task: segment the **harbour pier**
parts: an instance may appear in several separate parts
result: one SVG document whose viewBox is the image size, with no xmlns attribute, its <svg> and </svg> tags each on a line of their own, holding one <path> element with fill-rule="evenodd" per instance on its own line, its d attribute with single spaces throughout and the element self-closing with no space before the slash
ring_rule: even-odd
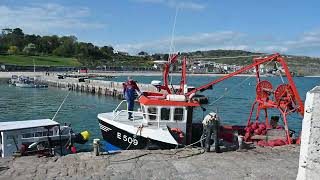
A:
<svg viewBox="0 0 320 180">
<path fill-rule="evenodd" d="M 123 87 L 122 83 L 124 82 L 108 81 L 100 80 L 84 79 L 84 82 L 79 82 L 79 78 L 72 78 L 68 77 L 64 79 L 58 79 L 58 77 L 54 76 L 43 76 L 42 75 L 41 80 L 43 83 L 47 83 L 49 86 L 61 88 L 67 88 L 73 91 L 102 95 L 115 97 L 121 99 L 123 98 Z M 141 90 L 146 91 L 156 91 L 156 88 L 150 84 L 143 84 L 139 83 L 138 85 Z"/>
<path fill-rule="evenodd" d="M 67 77 L 67 78 L 62 79 L 58 79 L 58 77 L 56 76 L 41 76 L 41 79 L 42 83 L 46 83 L 49 86 L 61 88 L 67 88 L 71 90 L 72 91 L 74 91 L 99 95 L 110 96 L 120 99 L 124 99 L 123 90 L 123 82 L 109 81 L 102 80 L 84 79 L 80 82 L 78 78 Z M 144 91 L 149 91 L 153 92 L 157 91 L 157 88 L 150 84 L 147 84 L 139 83 L 136 85 L 138 85 L 141 91 L 146 92 Z M 208 97 L 201 95 L 195 95 L 192 99 L 199 102 L 202 104 L 207 104 L 209 100 L 208 101 Z M 173 88 L 177 89 L 181 86 L 177 85 L 173 85 Z"/>
</svg>

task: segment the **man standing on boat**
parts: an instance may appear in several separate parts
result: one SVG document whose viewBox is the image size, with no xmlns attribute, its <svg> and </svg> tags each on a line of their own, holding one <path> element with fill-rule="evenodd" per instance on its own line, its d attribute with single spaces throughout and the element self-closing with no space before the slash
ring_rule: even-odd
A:
<svg viewBox="0 0 320 180">
<path fill-rule="evenodd" d="M 139 88 L 134 80 L 130 77 L 128 77 L 128 80 L 124 83 L 123 84 L 123 94 L 127 102 L 128 112 L 128 119 L 132 119 L 132 112 L 134 108 L 135 93 L 136 91 L 139 95 L 141 93 Z"/>
</svg>

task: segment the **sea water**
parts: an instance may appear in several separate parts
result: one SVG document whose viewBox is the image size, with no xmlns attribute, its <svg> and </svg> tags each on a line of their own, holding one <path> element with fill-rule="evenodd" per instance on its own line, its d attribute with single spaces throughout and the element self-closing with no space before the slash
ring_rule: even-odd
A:
<svg viewBox="0 0 320 180">
<path fill-rule="evenodd" d="M 21 88 L 8 85 L 3 79 L 0 83 L 0 122 L 7 121 L 15 121 L 37 119 L 52 118 L 67 94 L 69 90 L 51 87 L 47 89 Z M 203 111 L 200 107 L 195 109 L 194 119 L 200 121 L 208 113 L 212 111 L 218 112 L 223 124 L 230 124 L 245 125 L 250 111 L 251 106 L 255 98 L 255 93 L 256 81 L 255 77 L 233 77 L 214 86 L 212 90 L 208 90 L 202 93 L 209 98 L 209 104 L 203 106 L 207 111 Z M 86 130 L 90 131 L 91 135 L 90 141 L 86 144 L 77 147 L 83 150 L 87 150 L 92 149 L 92 140 L 95 138 L 102 138 L 97 118 L 97 113 L 109 112 L 113 111 L 121 101 L 113 97 L 93 95 L 91 94 L 71 91 L 69 95 L 57 116 L 55 120 L 61 123 L 70 123 L 76 132 L 80 132 Z M 295 77 L 294 79 L 299 92 L 303 101 L 307 92 L 315 86 L 320 84 L 320 78 Z M 220 77 L 197 76 L 187 77 L 188 86 L 198 87 Z M 299 132 L 301 129 L 302 117 L 295 112 L 289 116 L 289 128 Z M 133 76 L 133 79 L 140 83 L 149 83 L 153 80 L 161 80 L 161 76 Z M 263 78 L 270 81 L 275 85 L 281 83 L 281 78 L 277 77 L 269 77 Z M 172 76 L 172 84 L 179 84 L 181 77 Z M 127 77 L 122 76 L 112 79 L 120 82 L 125 81 Z M 279 115 L 279 112 L 272 109 L 269 113 L 269 117 L 273 115 Z"/>
</svg>

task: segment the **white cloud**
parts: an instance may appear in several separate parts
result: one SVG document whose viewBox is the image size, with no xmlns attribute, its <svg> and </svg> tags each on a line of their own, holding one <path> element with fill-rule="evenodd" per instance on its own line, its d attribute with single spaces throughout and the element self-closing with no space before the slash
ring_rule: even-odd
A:
<svg viewBox="0 0 320 180">
<path fill-rule="evenodd" d="M 174 46 L 176 51 L 186 51 L 201 50 L 205 50 L 221 48 L 235 49 L 237 48 L 241 49 L 245 49 L 246 45 L 240 44 L 235 43 L 242 38 L 245 34 L 229 31 L 221 31 L 223 32 L 199 33 L 188 36 L 178 36 L 174 38 Z M 126 51 L 132 53 L 136 53 L 143 50 L 146 50 L 150 52 L 169 52 L 170 48 L 171 40 L 172 39 L 168 38 L 148 42 L 144 42 L 128 44 L 116 45 L 115 48 L 122 51 Z"/>
<path fill-rule="evenodd" d="M 271 42 L 270 45 L 259 46 L 255 46 L 253 45 L 247 46 L 246 50 L 257 52 L 276 53 L 274 52 L 282 53 L 286 53 L 289 49 L 287 47 L 279 45 L 273 45 Z"/>
<path fill-rule="evenodd" d="M 310 31 L 301 34 L 293 39 L 286 40 L 282 41 L 278 41 L 268 42 L 268 44 L 254 49 L 258 49 L 262 51 L 269 52 L 276 52 L 292 54 L 296 54 L 309 55 L 307 54 L 315 55 L 315 54 L 319 55 L 320 43 L 320 31 Z"/>
<path fill-rule="evenodd" d="M 63 6 L 58 4 L 35 4 L 31 5 L 16 7 L 11 7 L 3 5 L 0 5 L 0 25 L 2 29 L 8 27 L 13 28 L 18 27 L 22 28 L 26 32 L 44 34 L 51 32 L 55 33 L 60 32 L 64 30 L 73 30 L 81 28 L 83 29 L 98 28 L 104 27 L 105 25 L 100 23 L 92 22 L 88 22 L 84 19 L 90 17 L 91 13 L 88 8 L 76 7 L 72 8 Z"/>
<path fill-rule="evenodd" d="M 320 49 L 320 31 L 310 31 L 312 32 L 307 32 L 305 33 L 299 38 L 295 40 L 286 41 L 284 44 L 285 45 L 292 49 L 299 49 L 297 48 L 305 49 L 316 48 Z"/>
<path fill-rule="evenodd" d="M 162 4 L 172 8 L 178 8 L 185 9 L 196 10 L 200 10 L 205 9 L 206 6 L 204 4 L 198 3 L 188 0 L 134 0 L 137 2 L 145 3 L 149 3 Z"/>
<path fill-rule="evenodd" d="M 287 40 L 281 41 L 276 38 L 269 38 L 269 40 L 262 36 L 252 36 L 248 34 L 232 31 L 222 31 L 220 32 L 199 33 L 186 36 L 177 36 L 174 40 L 175 52 L 179 51 L 181 52 L 186 51 L 209 50 L 215 49 L 244 50 L 259 52 L 273 53 L 276 52 L 291 54 L 320 54 L 317 52 L 320 48 L 320 31 L 315 31 L 304 33 L 299 37 L 292 40 Z M 163 39 L 155 40 L 147 42 L 138 42 L 127 44 L 119 44 L 115 46 L 115 49 L 128 52 L 134 54 L 140 51 L 146 51 L 152 53 L 160 52 L 163 53 L 169 53 L 170 49 L 171 38 L 164 38 Z"/>
</svg>

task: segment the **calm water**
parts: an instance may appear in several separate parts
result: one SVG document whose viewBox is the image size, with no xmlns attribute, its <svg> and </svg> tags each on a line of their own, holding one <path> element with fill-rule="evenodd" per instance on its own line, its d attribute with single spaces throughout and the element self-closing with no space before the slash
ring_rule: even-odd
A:
<svg viewBox="0 0 320 180">
<path fill-rule="evenodd" d="M 12 121 L 47 118 L 52 118 L 68 91 L 51 87 L 47 89 L 34 89 L 11 87 L 4 81 L 0 81 L 0 121 Z M 207 113 L 211 111 L 218 111 L 218 112 L 224 124 L 245 124 L 248 116 L 251 105 L 255 97 L 255 78 L 239 77 L 235 77 L 220 84 L 214 86 L 213 90 L 208 90 L 202 93 L 208 96 L 210 105 L 204 105 L 207 109 Z M 61 123 L 71 123 L 76 132 L 88 129 L 91 133 L 91 139 L 88 144 L 81 146 L 82 149 L 87 149 L 91 147 L 91 143 L 93 138 L 101 137 L 97 119 L 97 113 L 112 111 L 118 105 L 120 101 L 111 97 L 100 96 L 76 92 L 71 92 L 69 96 L 55 120 Z M 320 84 L 320 78 L 314 78 L 296 77 L 295 82 L 304 101 L 306 92 L 315 86 Z M 188 85 L 194 86 L 198 86 L 211 81 L 218 77 L 187 77 Z M 290 128 L 300 132 L 301 126 L 301 118 L 296 114 L 289 116 L 289 122 Z M 145 77 L 137 76 L 133 78 L 141 83 L 148 83 L 156 79 L 161 80 L 160 76 L 149 76 Z M 195 118 L 199 120 L 203 118 L 203 113 L 200 108 L 196 108 Z M 278 77 L 269 77 L 268 80 L 275 84 L 282 82 Z M 227 95 L 215 104 L 210 104 L 225 93 Z M 181 78 L 173 76 L 172 81 L 177 84 Z M 127 77 L 120 77 L 113 79 L 116 81 L 124 81 Z M 279 115 L 278 111 L 272 111 L 270 115 Z"/>
</svg>

